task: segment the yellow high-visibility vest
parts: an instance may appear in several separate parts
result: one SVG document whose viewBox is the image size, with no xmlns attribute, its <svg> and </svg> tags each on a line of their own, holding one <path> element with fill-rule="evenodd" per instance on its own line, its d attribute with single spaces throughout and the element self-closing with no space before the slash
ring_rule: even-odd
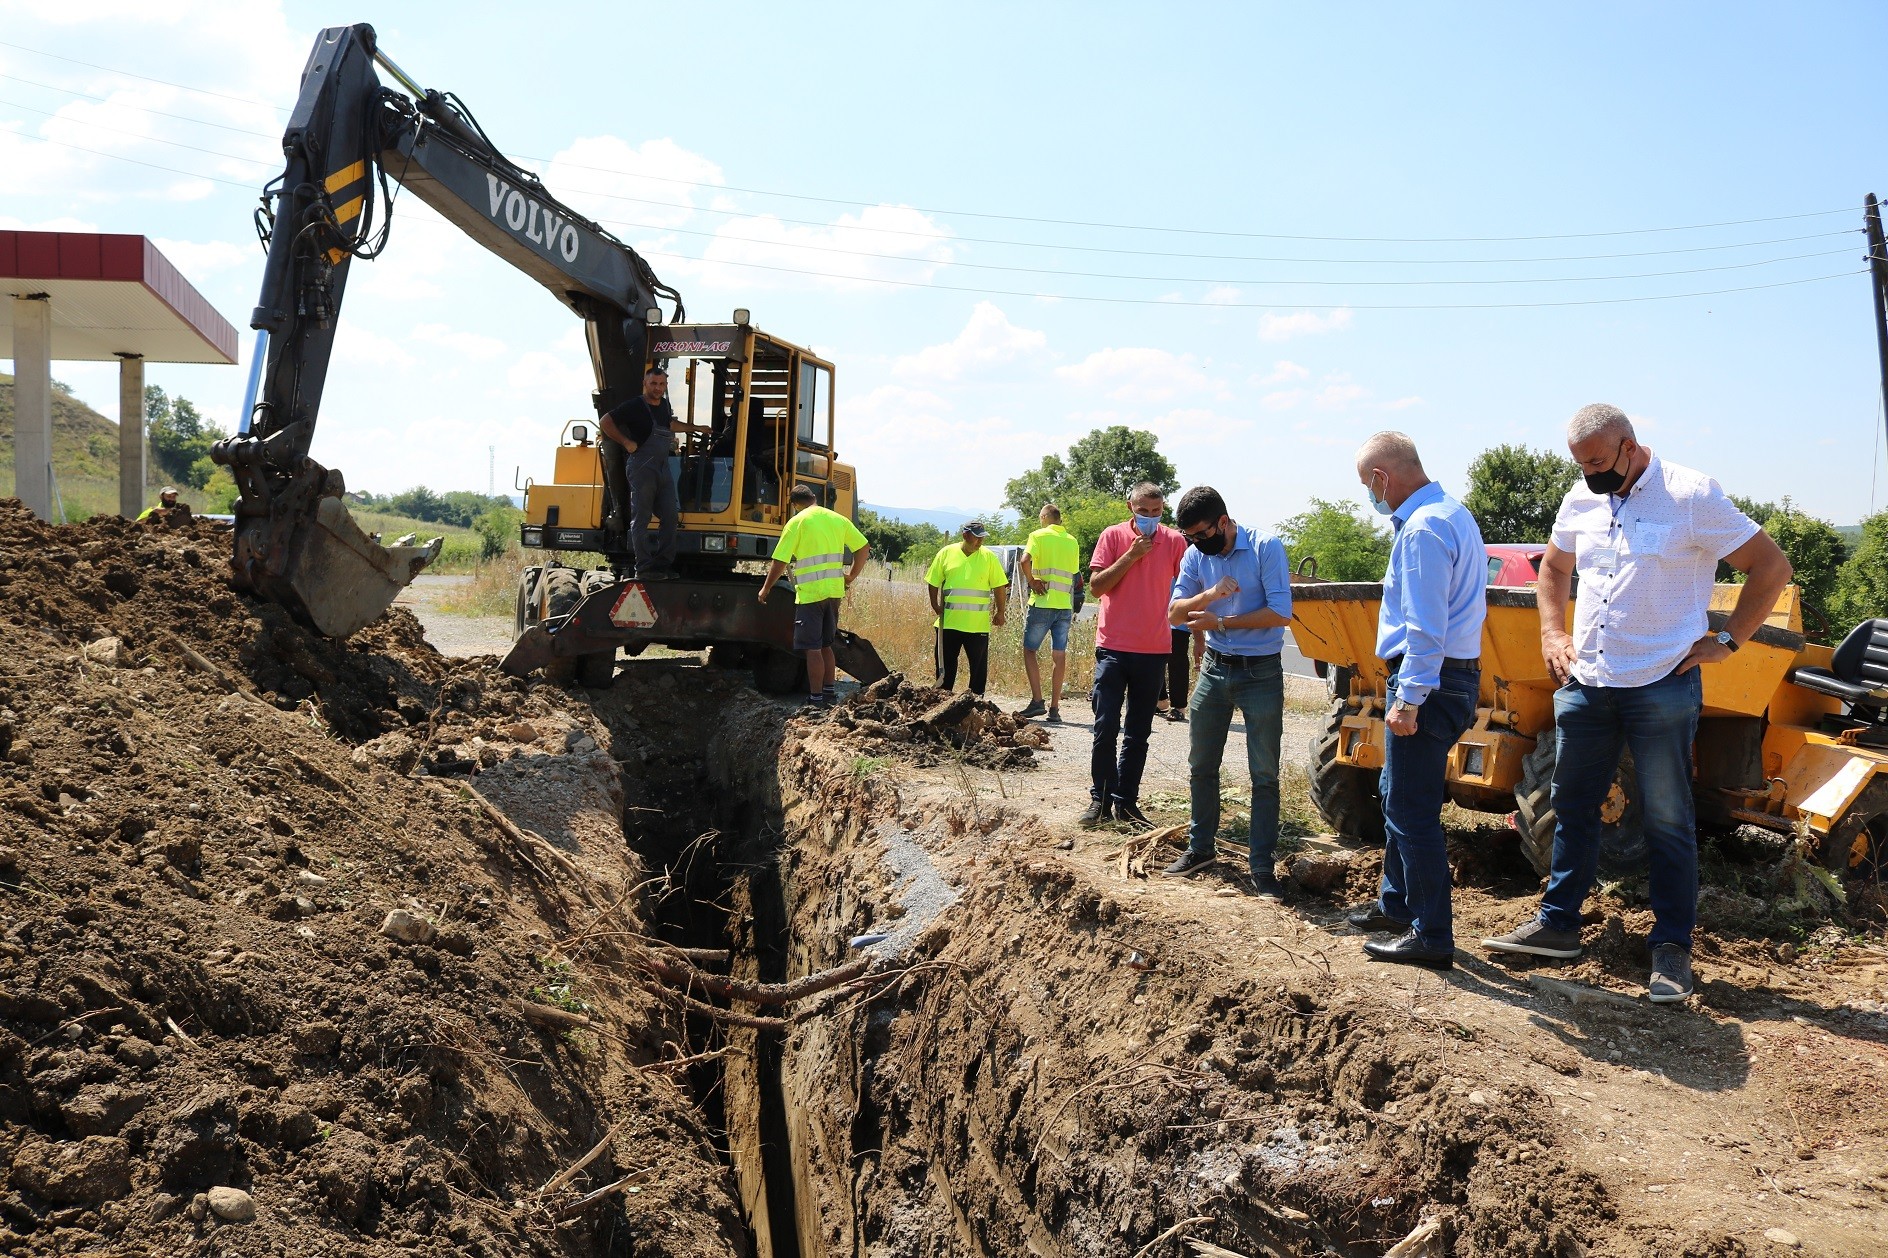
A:
<svg viewBox="0 0 1888 1258">
<path fill-rule="evenodd" d="M 773 553 L 774 560 L 788 564 L 797 604 L 845 597 L 846 550 L 858 551 L 867 545 L 867 539 L 849 519 L 825 507 L 811 506 L 795 514 L 787 523 Z"/>
<path fill-rule="evenodd" d="M 945 629 L 986 634 L 991 632 L 996 590 L 1006 587 L 1010 583 L 1001 561 L 985 546 L 967 554 L 960 542 L 942 547 L 933 560 L 926 574 L 927 584 L 940 589 L 942 611 L 936 623 Z"/>
<path fill-rule="evenodd" d="M 1033 531 L 1026 541 L 1025 552 L 1031 561 L 1033 577 L 1044 582 L 1048 588 L 1043 594 L 1031 593 L 1029 600 L 1031 606 L 1053 609 L 1072 609 L 1074 586 L 1079 560 L 1079 544 L 1059 523 Z"/>
</svg>

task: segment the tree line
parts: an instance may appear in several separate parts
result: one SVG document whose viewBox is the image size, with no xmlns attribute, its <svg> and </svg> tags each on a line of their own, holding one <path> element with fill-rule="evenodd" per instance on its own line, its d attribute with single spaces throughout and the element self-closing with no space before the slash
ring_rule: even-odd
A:
<svg viewBox="0 0 1888 1258">
<path fill-rule="evenodd" d="M 1158 452 L 1156 435 L 1118 425 L 1089 432 L 1062 455 L 1052 454 L 1005 484 L 1004 512 L 987 519 L 992 543 L 1020 543 L 1035 526 L 1041 504 L 1054 501 L 1087 557 L 1102 529 L 1127 518 L 1126 493 L 1136 482 L 1151 481 L 1168 497 L 1170 510 L 1180 483 L 1172 463 Z M 1732 500 L 1775 539 L 1794 566 L 1810 635 L 1837 641 L 1852 626 L 1871 617 L 1888 616 L 1888 510 L 1863 520 L 1860 539 L 1852 546 L 1831 523 L 1805 511 L 1787 497 L 1774 504 L 1732 494 Z M 1562 454 L 1505 443 L 1483 451 L 1470 463 L 1463 503 L 1476 517 L 1486 542 L 1546 544 L 1562 499 L 1579 475 L 1577 466 Z M 1376 581 L 1384 574 L 1392 538 L 1357 502 L 1311 499 L 1308 509 L 1279 522 L 1276 529 L 1295 569 L 1310 559 L 1321 580 Z M 878 555 L 890 561 L 926 556 L 956 538 L 933 526 L 904 524 L 861 511 L 861 526 Z M 1726 566 L 1720 566 L 1719 580 L 1741 579 Z"/>
</svg>

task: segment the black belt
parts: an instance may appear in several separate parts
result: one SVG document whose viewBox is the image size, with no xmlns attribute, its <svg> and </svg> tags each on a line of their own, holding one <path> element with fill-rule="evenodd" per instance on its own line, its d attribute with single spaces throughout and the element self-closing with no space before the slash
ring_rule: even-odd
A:
<svg viewBox="0 0 1888 1258">
<path fill-rule="evenodd" d="M 1257 655 L 1236 655 L 1223 653 L 1209 647 L 1205 651 L 1206 659 L 1233 668 L 1249 668 L 1265 661 L 1278 661 L 1280 656 L 1276 653 Z"/>
<path fill-rule="evenodd" d="M 1445 657 L 1440 667 L 1480 671 L 1480 657 L 1467 658 Z M 1398 670 L 1404 657 L 1400 655 L 1386 661 L 1387 669 L 1393 672 Z"/>
</svg>

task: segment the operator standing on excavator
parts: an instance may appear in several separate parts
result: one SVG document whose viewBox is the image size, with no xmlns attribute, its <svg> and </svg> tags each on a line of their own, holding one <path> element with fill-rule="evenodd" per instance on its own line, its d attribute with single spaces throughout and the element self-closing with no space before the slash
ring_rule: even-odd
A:
<svg viewBox="0 0 1888 1258">
<path fill-rule="evenodd" d="M 862 571 L 871 551 L 867 540 L 853 522 L 837 512 L 817 505 L 817 494 L 806 484 L 796 484 L 789 497 L 793 513 L 774 549 L 770 569 L 757 595 L 764 605 L 777 581 L 791 568 L 796 603 L 792 647 L 805 654 L 808 668 L 809 707 L 835 703 L 837 666 L 833 651 L 840 607 L 851 584 Z M 843 552 L 852 551 L 849 569 Z"/>
<path fill-rule="evenodd" d="M 680 499 L 669 461 L 674 447 L 674 413 L 667 399 L 667 373 L 659 363 L 644 375 L 642 395 L 616 406 L 598 421 L 605 435 L 624 447 L 626 476 L 630 495 L 630 540 L 636 564 L 635 580 L 647 581 L 672 579 Z M 653 545 L 647 533 L 652 513 L 660 522 Z"/>
</svg>

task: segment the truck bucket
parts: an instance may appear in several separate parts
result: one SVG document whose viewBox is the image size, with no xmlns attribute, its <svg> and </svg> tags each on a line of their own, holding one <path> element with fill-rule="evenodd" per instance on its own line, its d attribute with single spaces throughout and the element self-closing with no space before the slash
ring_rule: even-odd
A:
<svg viewBox="0 0 1888 1258">
<path fill-rule="evenodd" d="M 437 537 L 422 545 L 408 544 L 410 536 L 390 548 L 377 543 L 360 529 L 338 497 L 319 496 L 302 519 L 291 521 L 268 573 L 256 582 L 259 592 L 289 607 L 325 637 L 347 638 L 379 617 L 416 575 L 438 556 L 443 540 Z M 266 518 L 244 521 L 240 533 L 260 536 L 239 537 L 238 552 L 263 542 L 280 524 Z"/>
</svg>

